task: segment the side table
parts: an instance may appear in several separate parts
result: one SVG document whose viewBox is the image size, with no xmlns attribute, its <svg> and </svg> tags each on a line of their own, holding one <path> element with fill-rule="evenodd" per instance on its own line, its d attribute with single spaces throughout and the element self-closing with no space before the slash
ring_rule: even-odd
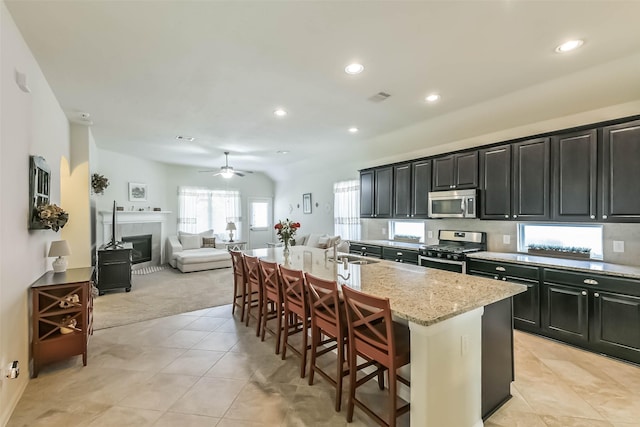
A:
<svg viewBox="0 0 640 427">
<path fill-rule="evenodd" d="M 224 244 L 227 251 L 242 251 L 247 249 L 247 242 L 245 241 L 223 241 L 222 243 Z"/>
</svg>

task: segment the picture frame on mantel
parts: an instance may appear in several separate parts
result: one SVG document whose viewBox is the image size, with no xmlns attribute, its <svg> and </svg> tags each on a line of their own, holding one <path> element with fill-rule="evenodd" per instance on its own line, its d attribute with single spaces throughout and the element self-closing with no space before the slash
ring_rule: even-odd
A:
<svg viewBox="0 0 640 427">
<path fill-rule="evenodd" d="M 312 204 L 311 193 L 306 193 L 304 194 L 303 195 L 303 214 L 311 214 L 312 212 Z"/>
<path fill-rule="evenodd" d="M 147 185 L 142 183 L 137 183 L 129 182 L 129 201 L 136 202 L 140 202 L 147 201 Z"/>
</svg>

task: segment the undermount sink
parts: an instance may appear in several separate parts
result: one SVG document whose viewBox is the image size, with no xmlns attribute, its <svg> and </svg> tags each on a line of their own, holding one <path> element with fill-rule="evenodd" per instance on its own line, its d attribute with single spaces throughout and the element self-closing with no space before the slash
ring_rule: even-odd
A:
<svg viewBox="0 0 640 427">
<path fill-rule="evenodd" d="M 378 263 L 379 261 L 371 259 L 356 256 L 348 255 L 339 255 L 337 258 L 337 262 L 342 263 L 346 260 L 347 263 L 361 265 Z M 334 262 L 334 258 L 330 258 L 329 261 Z"/>
</svg>

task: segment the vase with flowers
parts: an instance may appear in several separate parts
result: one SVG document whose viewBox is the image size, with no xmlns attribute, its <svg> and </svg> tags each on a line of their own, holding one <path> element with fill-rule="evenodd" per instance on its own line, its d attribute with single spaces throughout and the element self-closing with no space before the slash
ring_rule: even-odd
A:
<svg viewBox="0 0 640 427">
<path fill-rule="evenodd" d="M 69 218 L 69 214 L 55 204 L 44 204 L 36 207 L 35 217 L 44 229 L 51 229 L 56 232 L 66 224 Z"/>
<path fill-rule="evenodd" d="M 91 185 L 92 189 L 95 194 L 104 194 L 104 190 L 109 186 L 109 179 L 100 174 L 94 173 L 91 180 Z"/>
<path fill-rule="evenodd" d="M 279 241 L 283 242 L 284 246 L 284 253 L 285 255 L 289 253 L 289 247 L 291 239 L 295 236 L 297 229 L 301 227 L 299 222 L 290 221 L 288 218 L 283 221 L 281 220 L 275 225 L 276 233 L 278 237 Z"/>
</svg>

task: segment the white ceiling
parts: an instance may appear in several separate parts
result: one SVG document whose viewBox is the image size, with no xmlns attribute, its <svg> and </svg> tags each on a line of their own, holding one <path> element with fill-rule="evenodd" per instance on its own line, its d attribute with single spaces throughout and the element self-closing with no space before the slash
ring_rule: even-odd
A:
<svg viewBox="0 0 640 427">
<path fill-rule="evenodd" d="M 276 151 L 289 150 L 286 163 L 305 169 L 335 161 L 337 152 L 343 158 L 359 156 L 363 167 L 378 158 L 411 158 L 410 153 L 482 134 L 640 99 L 640 1 L 339 1 L 46 1 L 4 0 L 70 121 L 79 121 L 81 111 L 91 113 L 93 135 L 99 147 L 165 162 L 210 168 L 224 165 L 224 151 L 230 151 L 229 164 L 238 169 L 260 170 L 276 178 L 283 159 Z M 583 48 L 563 56 L 553 52 L 557 44 L 574 37 L 586 40 Z M 344 67 L 354 60 L 363 63 L 366 71 L 356 77 L 344 74 Z M 393 137 L 415 127 L 425 130 L 420 137 Z M 426 104 L 424 96 L 435 91 L 443 97 L 437 104 Z M 392 97 L 377 104 L 368 99 L 382 90 Z M 277 119 L 272 111 L 283 106 L 290 115 Z M 196 137 L 195 142 L 177 142 L 176 134 Z M 362 130 L 353 136 L 346 129 L 354 125 Z"/>
</svg>

